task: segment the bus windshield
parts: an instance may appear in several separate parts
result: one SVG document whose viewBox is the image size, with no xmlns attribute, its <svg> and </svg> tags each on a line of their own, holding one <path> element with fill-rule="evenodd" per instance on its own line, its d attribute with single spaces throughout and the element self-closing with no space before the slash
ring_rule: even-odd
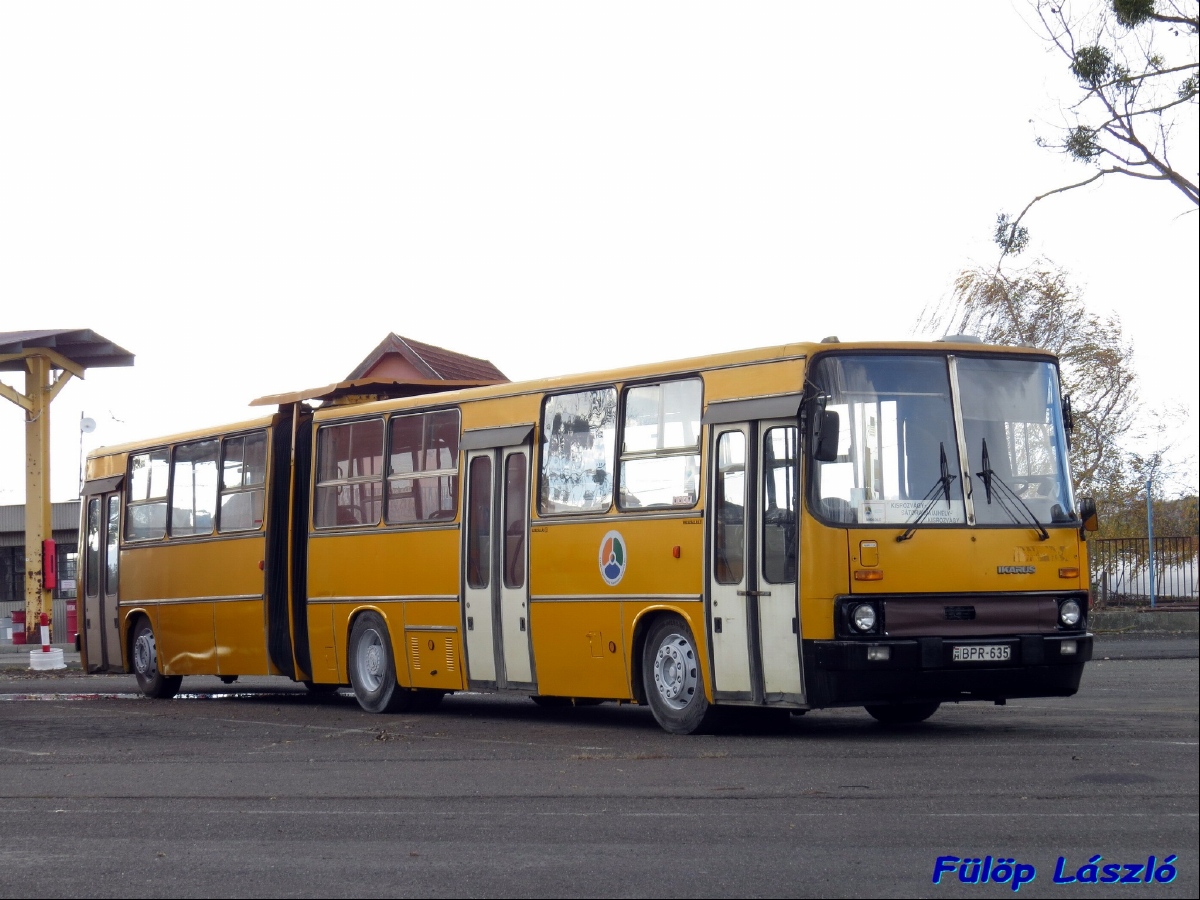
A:
<svg viewBox="0 0 1200 900">
<path fill-rule="evenodd" d="M 965 524 L 972 516 L 976 524 L 1040 527 L 1040 523 L 1062 523 L 1073 518 L 1056 370 L 1050 362 L 1007 358 L 956 357 L 952 367 L 946 357 L 893 355 L 827 357 L 816 364 L 813 380 L 826 400 L 826 409 L 839 415 L 838 457 L 830 462 L 814 462 L 809 486 L 810 506 L 820 517 L 839 523 L 918 526 Z M 956 430 L 953 397 L 956 390 L 962 415 L 962 435 Z M 965 447 L 970 483 L 964 491 L 960 451 Z"/>
<path fill-rule="evenodd" d="M 1030 514 L 1041 523 L 1065 523 L 1075 519 L 1071 483 L 1066 470 L 1066 452 L 1056 368 L 1048 362 L 1015 359 L 959 357 L 955 363 L 963 413 L 964 442 L 974 483 L 972 503 L 977 524 L 1028 524 Z"/>
</svg>

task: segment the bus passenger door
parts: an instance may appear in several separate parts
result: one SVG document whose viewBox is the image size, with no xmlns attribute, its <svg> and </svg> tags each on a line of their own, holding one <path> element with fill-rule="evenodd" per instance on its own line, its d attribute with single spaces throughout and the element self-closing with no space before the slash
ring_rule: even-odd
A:
<svg viewBox="0 0 1200 900">
<path fill-rule="evenodd" d="M 473 683 L 504 688 L 534 689 L 528 612 L 527 537 L 529 525 L 529 448 L 523 445 L 467 452 L 465 545 L 464 609 L 468 678 Z"/>
<path fill-rule="evenodd" d="M 123 666 L 118 603 L 121 493 L 117 492 L 90 496 L 87 501 L 83 588 L 84 606 L 84 632 L 88 655 L 88 668 L 93 671 L 120 671 Z"/>
<path fill-rule="evenodd" d="M 714 693 L 717 699 L 796 704 L 804 703 L 796 583 L 798 548 L 798 431 L 793 419 L 768 422 L 722 424 L 713 428 L 712 471 L 709 545 L 710 551 L 708 624 L 713 657 Z"/>
</svg>

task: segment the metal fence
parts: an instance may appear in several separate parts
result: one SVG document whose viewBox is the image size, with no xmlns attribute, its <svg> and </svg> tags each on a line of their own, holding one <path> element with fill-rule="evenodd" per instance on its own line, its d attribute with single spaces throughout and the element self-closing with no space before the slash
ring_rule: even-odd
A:
<svg viewBox="0 0 1200 900">
<path fill-rule="evenodd" d="M 1143 605 L 1150 603 L 1150 547 L 1148 538 L 1121 538 L 1117 539 L 1094 539 L 1088 542 L 1093 601 L 1100 606 Z M 1200 542 L 1196 537 L 1154 537 L 1154 587 L 1155 601 L 1173 605 L 1198 603 L 1197 559 Z"/>
</svg>

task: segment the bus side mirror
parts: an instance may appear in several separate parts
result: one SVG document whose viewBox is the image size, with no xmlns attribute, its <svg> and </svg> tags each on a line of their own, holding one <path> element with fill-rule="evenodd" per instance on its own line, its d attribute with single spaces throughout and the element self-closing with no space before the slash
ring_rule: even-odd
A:
<svg viewBox="0 0 1200 900">
<path fill-rule="evenodd" d="M 839 439 L 839 416 L 837 412 L 828 410 L 823 410 L 820 416 L 813 455 L 816 460 L 822 462 L 831 462 L 837 459 Z"/>
<path fill-rule="evenodd" d="M 1071 396 L 1068 394 L 1061 397 L 1061 404 L 1066 442 L 1068 450 L 1072 450 L 1072 438 L 1075 425 L 1071 402 Z"/>
<path fill-rule="evenodd" d="M 1098 530 L 1098 514 L 1096 504 L 1094 498 L 1081 498 L 1079 504 L 1079 512 L 1081 520 L 1081 532 L 1094 532 Z"/>
</svg>

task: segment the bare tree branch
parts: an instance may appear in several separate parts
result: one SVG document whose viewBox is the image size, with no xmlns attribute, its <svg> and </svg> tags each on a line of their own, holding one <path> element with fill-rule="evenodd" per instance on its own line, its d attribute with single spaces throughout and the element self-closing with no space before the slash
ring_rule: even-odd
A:
<svg viewBox="0 0 1200 900">
<path fill-rule="evenodd" d="M 1001 250 L 997 271 L 1007 257 L 1018 255 L 1028 243 L 1028 229 L 1022 224 L 1031 208 L 1048 197 L 1091 184 L 1110 175 L 1127 176 L 1150 182 L 1164 182 L 1172 185 L 1194 206 L 1200 206 L 1200 194 L 1196 182 L 1170 165 L 1168 148 L 1174 125 L 1184 122 L 1194 130 L 1196 123 L 1197 74 L 1200 70 L 1195 41 L 1184 41 L 1183 51 L 1191 58 L 1168 60 L 1154 48 L 1155 29 L 1200 31 L 1200 1 L 1175 2 L 1167 12 L 1150 3 L 1103 0 L 1102 9 L 1085 22 L 1073 18 L 1065 3 L 1030 0 L 1048 42 L 1064 55 L 1083 95 L 1068 107 L 1077 124 L 1064 126 L 1060 141 L 1038 140 L 1039 145 L 1064 152 L 1076 159 L 1097 166 L 1092 177 L 1035 196 L 1015 219 L 1000 215 L 994 238 Z M 1171 79 L 1186 74 L 1187 78 L 1178 84 Z M 1175 40 L 1170 49 L 1177 53 L 1181 48 Z M 1093 38 L 1080 38 L 1086 31 Z M 1137 153 L 1122 152 L 1122 146 Z"/>
<path fill-rule="evenodd" d="M 1009 253 L 1008 247 L 1012 247 L 1019 233 L 1019 226 L 1024 217 L 1035 204 L 1050 196 L 1083 187 L 1096 181 L 1108 174 L 1113 174 L 1119 172 L 1117 168 L 1099 171 L 1090 178 L 1074 184 L 1054 189 L 1034 197 L 1011 223 L 1009 227 L 1009 237 L 1000 261 Z M 999 262 L 996 270 L 999 272 Z"/>
</svg>

